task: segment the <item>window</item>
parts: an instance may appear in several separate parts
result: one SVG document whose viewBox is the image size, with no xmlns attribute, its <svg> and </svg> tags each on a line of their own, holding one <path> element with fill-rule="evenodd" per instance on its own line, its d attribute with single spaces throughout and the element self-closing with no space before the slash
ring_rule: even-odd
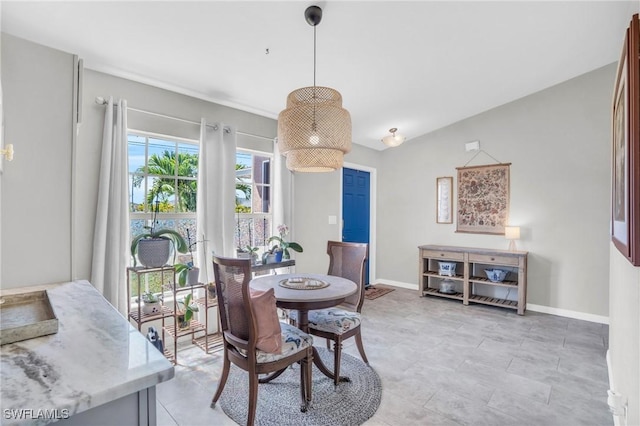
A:
<svg viewBox="0 0 640 426">
<path fill-rule="evenodd" d="M 156 229 L 175 229 L 188 241 L 190 236 L 192 244 L 196 242 L 197 177 L 198 171 L 199 147 L 198 141 L 157 135 L 141 132 L 128 134 L 130 209 L 130 237 L 133 238 L 145 231 L 145 226 L 151 224 L 156 206 L 158 210 Z M 268 237 L 272 235 L 271 176 L 272 155 L 237 149 L 236 158 L 236 216 L 235 243 L 238 248 L 258 247 L 260 253 L 266 249 Z M 163 292 L 161 274 L 144 274 L 146 282 L 141 285 L 142 290 L 156 293 Z M 134 273 L 132 277 L 132 296 L 137 297 L 137 284 Z"/>
<path fill-rule="evenodd" d="M 272 156 L 267 154 L 238 150 L 236 157 L 236 221 L 235 244 L 240 249 L 247 249 L 247 247 L 255 247 L 261 252 L 265 250 L 268 238 L 272 235 L 271 172 Z"/>
<path fill-rule="evenodd" d="M 172 229 L 177 231 L 188 241 L 189 237 L 193 244 L 196 239 L 196 221 L 197 181 L 199 150 L 198 141 L 140 133 L 130 133 L 128 139 L 130 206 L 130 235 L 132 239 L 145 231 L 144 226 L 152 224 L 154 208 L 158 210 L 156 229 Z M 161 278 L 159 274 L 144 274 L 148 278 L 142 287 L 147 291 L 157 293 L 162 291 Z M 133 282 L 132 289 L 137 290 L 137 283 Z"/>
</svg>

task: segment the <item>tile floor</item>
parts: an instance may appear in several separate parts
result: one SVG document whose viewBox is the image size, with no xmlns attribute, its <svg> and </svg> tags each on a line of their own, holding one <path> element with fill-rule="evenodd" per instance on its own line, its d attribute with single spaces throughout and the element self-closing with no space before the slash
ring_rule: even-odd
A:
<svg viewBox="0 0 640 426">
<path fill-rule="evenodd" d="M 431 297 L 421 298 L 416 291 L 398 289 L 376 300 L 366 300 L 363 309 L 363 340 L 370 364 L 381 377 L 383 389 L 381 406 L 366 425 L 545 425 L 613 425 L 606 401 L 608 382 L 605 354 L 608 343 L 608 329 L 605 325 L 528 311 L 524 316 L 517 316 L 513 310 L 476 305 L 464 306 L 459 302 Z M 175 378 L 157 387 L 159 426 L 234 425 L 218 405 L 215 409 L 208 408 L 221 370 L 221 353 L 206 354 L 192 345 L 179 350 L 179 364 L 176 368 Z M 345 351 L 357 357 L 357 350 L 352 338 L 345 346 Z M 317 344 L 325 344 L 321 339 L 316 339 Z"/>
</svg>

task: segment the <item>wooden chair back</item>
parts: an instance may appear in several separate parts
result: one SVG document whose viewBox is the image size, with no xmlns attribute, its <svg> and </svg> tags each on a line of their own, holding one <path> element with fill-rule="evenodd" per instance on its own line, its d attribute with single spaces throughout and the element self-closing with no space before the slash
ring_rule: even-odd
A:
<svg viewBox="0 0 640 426">
<path fill-rule="evenodd" d="M 341 305 L 350 310 L 360 312 L 364 301 L 365 281 L 365 263 L 368 258 L 368 244 L 364 243 L 359 243 L 328 241 L 327 250 L 330 260 L 328 275 L 339 276 L 350 280 L 356 283 L 358 290 L 347 298 Z"/>
<path fill-rule="evenodd" d="M 213 260 L 214 272 L 220 317 L 221 330 L 226 340 L 237 348 L 244 349 L 251 353 L 255 353 L 255 342 L 257 334 L 255 321 L 250 307 L 249 292 L 249 283 L 252 277 L 251 270 L 251 259 L 241 259 L 220 257 L 214 256 Z"/>
</svg>

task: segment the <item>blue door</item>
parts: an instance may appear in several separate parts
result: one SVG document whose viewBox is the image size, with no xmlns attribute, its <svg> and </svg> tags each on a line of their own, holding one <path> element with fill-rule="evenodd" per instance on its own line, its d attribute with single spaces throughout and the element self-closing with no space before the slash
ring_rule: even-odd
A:
<svg viewBox="0 0 640 426">
<path fill-rule="evenodd" d="M 343 212 L 342 210 L 343 223 L 342 240 L 345 242 L 350 242 L 369 243 L 370 217 L 370 172 L 346 168 L 343 168 Z M 365 284 L 369 286 L 369 267 L 368 262 L 365 266 Z"/>
</svg>

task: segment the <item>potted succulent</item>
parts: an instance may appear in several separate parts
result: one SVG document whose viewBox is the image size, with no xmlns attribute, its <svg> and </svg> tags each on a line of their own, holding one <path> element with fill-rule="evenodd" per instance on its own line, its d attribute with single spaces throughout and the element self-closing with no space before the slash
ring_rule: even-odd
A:
<svg viewBox="0 0 640 426">
<path fill-rule="evenodd" d="M 173 247 L 175 256 L 175 251 L 182 253 L 186 253 L 188 248 L 184 239 L 177 231 L 170 229 L 162 229 L 156 230 L 155 226 L 157 222 L 157 214 L 159 209 L 158 202 L 156 202 L 153 219 L 150 226 L 143 227 L 148 231 L 135 237 L 131 243 L 131 254 L 133 258 L 133 265 L 137 266 L 136 255 L 141 264 L 150 268 L 157 267 L 161 267 L 167 264 Z"/>
<path fill-rule="evenodd" d="M 189 328 L 190 322 L 193 317 L 194 312 L 198 312 L 198 307 L 192 300 L 193 295 L 194 294 L 190 293 L 185 296 L 185 298 L 177 301 L 176 318 L 176 324 L 178 329 L 183 330 Z"/>
<path fill-rule="evenodd" d="M 155 295 L 150 292 L 146 292 L 141 295 L 142 305 L 142 312 L 145 314 L 155 314 L 161 312 L 161 307 L 162 295 Z"/>
<path fill-rule="evenodd" d="M 287 225 L 283 224 L 278 226 L 278 230 L 279 236 L 271 236 L 268 240 L 269 243 L 276 241 L 278 244 L 271 250 L 277 251 L 278 249 L 282 250 L 283 254 L 282 258 L 289 259 L 290 257 L 289 249 L 293 250 L 297 252 L 303 252 L 301 245 L 295 242 L 287 242 L 284 238 L 289 232 Z"/>
</svg>

